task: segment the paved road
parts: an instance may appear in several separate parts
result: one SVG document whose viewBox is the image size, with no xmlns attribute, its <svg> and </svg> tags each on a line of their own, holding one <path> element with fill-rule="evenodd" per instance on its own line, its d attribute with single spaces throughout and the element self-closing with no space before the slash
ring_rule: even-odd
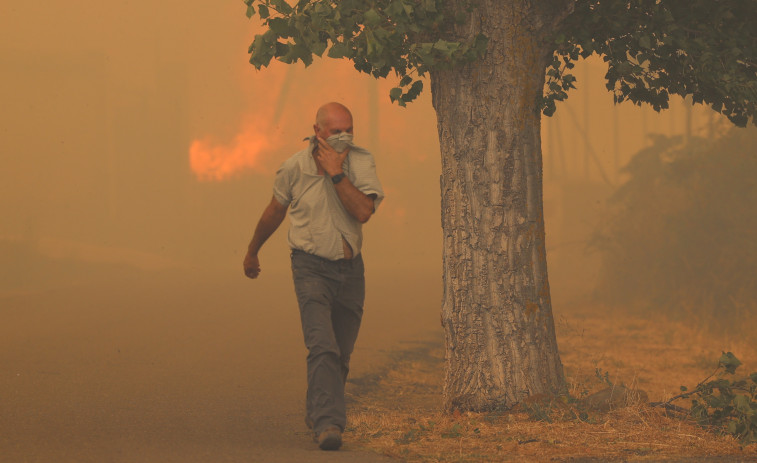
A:
<svg viewBox="0 0 757 463">
<path fill-rule="evenodd" d="M 142 276 L 61 289 L 0 296 L 0 462 L 275 462 L 389 462 L 397 460 L 358 450 L 347 434 L 344 450 L 337 452 L 318 451 L 303 423 L 304 355 L 297 312 L 288 278 L 270 277 L 256 286 L 241 278 L 220 275 L 214 279 L 189 274 L 178 277 L 162 275 Z M 362 334 L 354 358 L 355 374 L 363 374 L 382 362 L 382 350 L 414 334 L 409 324 L 387 330 L 399 308 L 383 310 L 370 295 Z M 432 306 L 440 299 L 432 296 Z M 435 308 L 428 315 L 433 321 Z"/>
</svg>

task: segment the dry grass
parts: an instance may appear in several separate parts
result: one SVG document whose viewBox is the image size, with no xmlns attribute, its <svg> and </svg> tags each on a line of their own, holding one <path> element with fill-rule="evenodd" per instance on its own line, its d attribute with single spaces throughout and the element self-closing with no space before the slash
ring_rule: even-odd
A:
<svg viewBox="0 0 757 463">
<path fill-rule="evenodd" d="M 642 404 L 623 405 L 607 412 L 591 411 L 579 418 L 586 409 L 564 400 L 554 403 L 533 403 L 508 412 L 449 414 L 440 412 L 444 354 L 441 339 L 397 354 L 385 372 L 370 378 L 357 379 L 352 386 L 352 402 L 347 439 L 374 451 L 411 461 L 434 462 L 563 461 L 617 461 L 718 456 L 740 461 L 757 461 L 757 445 L 743 447 L 733 438 L 716 434 L 689 422 L 666 416 L 662 410 Z M 562 317 L 557 322 L 558 340 L 572 397 L 580 397 L 608 386 L 596 372 L 606 373 L 612 382 L 644 390 L 651 401 L 665 400 L 678 393 L 681 385 L 694 386 L 712 372 L 722 351 L 733 351 L 744 364 L 737 372 L 744 374 L 757 370 L 757 353 L 753 345 L 741 340 L 718 337 L 663 318 L 641 319 L 604 310 L 602 318 L 578 311 Z"/>
</svg>

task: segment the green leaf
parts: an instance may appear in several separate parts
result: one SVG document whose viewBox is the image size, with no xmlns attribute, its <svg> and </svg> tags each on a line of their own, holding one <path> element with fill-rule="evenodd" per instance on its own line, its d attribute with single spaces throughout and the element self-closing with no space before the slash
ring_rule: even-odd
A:
<svg viewBox="0 0 757 463">
<path fill-rule="evenodd" d="M 247 18 L 250 18 L 255 15 L 255 9 L 253 4 L 251 3 L 253 2 L 249 2 L 247 7 L 246 14 Z"/>
<path fill-rule="evenodd" d="M 723 353 L 719 360 L 719 365 L 723 367 L 729 374 L 734 374 L 736 369 L 741 365 L 741 362 L 737 359 L 733 353 L 729 352 Z"/>
<path fill-rule="evenodd" d="M 277 57 L 281 62 L 281 58 L 287 55 L 291 52 L 292 45 L 285 43 L 281 42 L 277 42 L 275 45 L 275 57 Z"/>
<path fill-rule="evenodd" d="M 421 92 L 423 89 L 423 81 L 421 80 L 416 80 L 410 87 L 410 91 L 409 89 L 407 93 L 414 96 L 412 97 L 414 98 L 422 93 Z"/>
<path fill-rule="evenodd" d="M 400 99 L 403 93 L 401 88 L 397 87 L 391 89 L 389 93 L 390 99 L 392 102 L 396 101 Z"/>
<path fill-rule="evenodd" d="M 247 51 L 251 54 L 250 63 L 254 65 L 257 70 L 269 64 L 275 53 L 276 47 L 275 35 L 270 30 L 262 34 L 256 35 L 253 42 Z"/>
<path fill-rule="evenodd" d="M 318 55 L 316 56 L 321 57 L 324 51 L 326 50 L 327 46 L 327 42 L 323 41 L 324 42 L 316 42 L 311 46 L 311 50 L 313 54 Z"/>
<path fill-rule="evenodd" d="M 381 19 L 379 15 L 375 9 L 372 8 L 364 13 L 364 17 L 365 25 L 372 27 L 378 25 Z"/>
<path fill-rule="evenodd" d="M 270 3 L 276 10 L 283 14 L 288 14 L 292 12 L 293 10 L 291 6 L 284 0 L 271 0 Z"/>
<path fill-rule="evenodd" d="M 423 88 L 423 82 L 420 80 L 416 80 L 411 86 L 411 87 L 405 95 L 403 95 L 403 100 L 407 102 L 413 101 L 421 92 Z"/>
<path fill-rule="evenodd" d="M 752 411 L 750 406 L 751 402 L 747 396 L 741 395 L 736 395 L 733 400 L 736 410 L 744 414 L 748 414 Z"/>
<path fill-rule="evenodd" d="M 301 59 L 305 65 L 308 66 L 312 63 L 313 59 L 311 50 L 305 46 L 301 44 L 297 44 L 291 45 L 291 44 L 287 46 L 288 52 L 282 56 L 278 57 L 278 60 L 287 64 L 291 64 L 296 62 Z"/>
<path fill-rule="evenodd" d="M 556 106 L 554 100 L 555 99 L 549 99 L 544 102 L 544 108 L 542 111 L 544 115 L 550 117 L 554 114 L 556 110 Z"/>
<path fill-rule="evenodd" d="M 313 61 L 312 52 L 304 46 L 298 45 L 294 45 L 297 50 L 297 57 L 302 60 L 306 67 L 310 65 Z"/>
<path fill-rule="evenodd" d="M 259 4 L 261 5 L 258 5 L 258 13 L 261 19 L 265 19 L 269 17 L 271 15 L 267 6 L 263 4 Z"/>
<path fill-rule="evenodd" d="M 343 58 L 349 55 L 350 49 L 346 44 L 339 42 L 335 42 L 329 50 L 327 56 L 336 59 Z"/>
<path fill-rule="evenodd" d="M 268 24 L 269 28 L 274 32 L 280 37 L 286 37 L 290 36 L 289 31 L 289 25 L 287 20 L 280 17 L 276 17 L 269 19 Z"/>
<path fill-rule="evenodd" d="M 401 79 L 399 83 L 400 87 L 404 87 L 408 85 L 412 82 L 412 77 L 407 75 Z"/>
<path fill-rule="evenodd" d="M 323 16 L 327 16 L 331 13 L 332 9 L 331 9 L 330 5 L 322 2 L 317 2 L 314 8 L 314 12 L 318 15 Z M 307 4 L 307 1 L 304 3 Z M 300 9 L 304 8 L 304 6 Z M 337 12 L 338 14 L 338 9 Z"/>
<path fill-rule="evenodd" d="M 368 56 L 375 55 L 380 55 L 383 50 L 383 46 L 376 40 L 374 35 L 371 29 L 366 28 L 364 31 L 365 32 L 367 52 Z"/>
<path fill-rule="evenodd" d="M 647 49 L 651 49 L 651 42 L 650 37 L 646 35 L 642 35 L 639 39 L 639 45 L 643 48 Z"/>
</svg>

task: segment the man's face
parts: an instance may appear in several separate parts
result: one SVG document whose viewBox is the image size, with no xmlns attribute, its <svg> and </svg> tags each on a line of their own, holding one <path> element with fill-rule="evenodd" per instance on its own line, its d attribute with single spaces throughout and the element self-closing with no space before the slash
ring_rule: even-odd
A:
<svg viewBox="0 0 757 463">
<path fill-rule="evenodd" d="M 353 123 L 351 115 L 348 112 L 336 109 L 328 112 L 319 126 L 319 124 L 314 124 L 314 130 L 316 135 L 324 139 L 344 132 L 349 134 L 353 134 Z"/>
</svg>

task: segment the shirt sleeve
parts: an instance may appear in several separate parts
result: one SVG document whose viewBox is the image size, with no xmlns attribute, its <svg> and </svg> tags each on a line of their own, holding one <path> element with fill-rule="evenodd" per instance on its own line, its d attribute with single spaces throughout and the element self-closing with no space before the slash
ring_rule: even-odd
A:
<svg viewBox="0 0 757 463">
<path fill-rule="evenodd" d="M 276 174 L 273 187 L 273 194 L 277 201 L 281 203 L 283 206 L 288 207 L 292 200 L 292 187 L 293 171 L 291 163 L 286 162 L 281 165 Z"/>
<path fill-rule="evenodd" d="M 366 152 L 355 153 L 355 154 L 350 160 L 350 169 L 349 174 L 350 180 L 356 188 L 366 195 L 376 195 L 374 202 L 374 211 L 384 198 L 384 193 L 376 172 L 375 162 L 372 155 Z"/>
</svg>

